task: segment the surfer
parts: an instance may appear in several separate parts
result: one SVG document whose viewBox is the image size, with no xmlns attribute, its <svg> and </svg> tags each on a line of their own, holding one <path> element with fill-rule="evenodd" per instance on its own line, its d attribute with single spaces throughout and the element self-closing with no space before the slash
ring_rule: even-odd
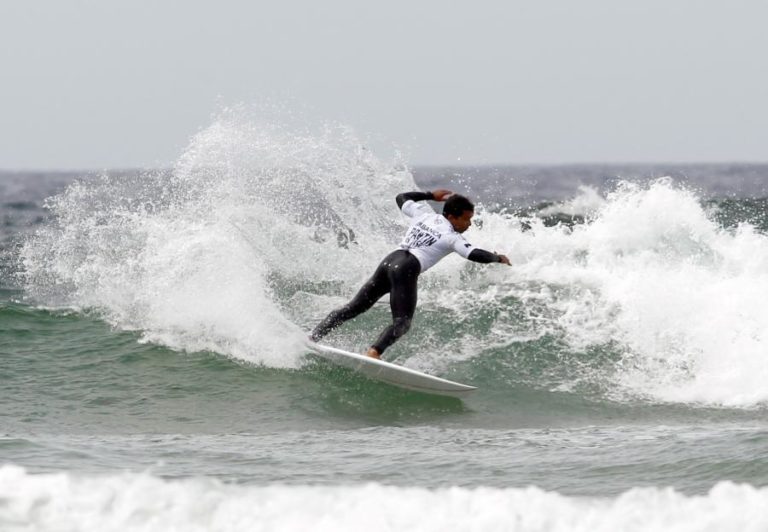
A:
<svg viewBox="0 0 768 532">
<path fill-rule="evenodd" d="M 399 194 L 396 198 L 397 205 L 405 215 L 411 219 L 411 224 L 398 248 L 383 259 L 372 276 L 348 304 L 331 312 L 311 333 L 310 340 L 317 342 L 338 326 L 371 308 L 384 294 L 389 293 L 393 323 L 386 328 L 367 351 L 367 356 L 379 359 L 382 353 L 409 330 L 416 306 L 418 277 L 450 253 L 455 252 L 468 260 L 480 263 L 501 263 L 510 265 L 509 259 L 503 255 L 476 248 L 461 236 L 471 225 L 471 220 L 474 214 L 474 205 L 467 197 L 442 189 L 429 192 L 411 192 Z M 445 203 L 442 214 L 436 214 L 424 200 L 432 200 Z"/>
</svg>

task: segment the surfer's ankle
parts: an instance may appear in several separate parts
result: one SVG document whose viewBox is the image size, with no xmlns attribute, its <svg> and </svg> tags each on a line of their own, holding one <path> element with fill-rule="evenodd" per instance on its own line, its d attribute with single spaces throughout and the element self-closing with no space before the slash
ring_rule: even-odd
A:
<svg viewBox="0 0 768 532">
<path fill-rule="evenodd" d="M 370 347 L 366 352 L 366 356 L 377 359 L 381 359 L 380 353 L 374 347 Z"/>
</svg>

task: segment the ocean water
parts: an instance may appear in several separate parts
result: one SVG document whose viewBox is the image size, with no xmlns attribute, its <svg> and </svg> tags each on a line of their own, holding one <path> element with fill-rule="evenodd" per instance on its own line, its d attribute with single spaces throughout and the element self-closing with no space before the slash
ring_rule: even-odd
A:
<svg viewBox="0 0 768 532">
<path fill-rule="evenodd" d="M 339 125 L 308 132 L 230 109 L 194 137 L 171 169 L 94 173 L 1 173 L 0 181 L 0 530 L 531 530 L 768 530 L 768 306 L 768 219 L 765 214 L 768 165 L 597 165 L 484 168 L 410 168 L 406 162 L 378 159 L 352 131 Z M 450 256 L 421 278 L 417 315 L 410 333 L 386 353 L 388 360 L 480 387 L 467 401 L 423 395 L 377 383 L 308 355 L 302 344 L 308 330 L 331 309 L 348 299 L 398 240 L 405 226 L 393 199 L 401 191 L 439 186 L 466 192 L 479 200 L 475 224 L 465 236 L 476 245 L 508 254 L 514 266 L 478 265 Z M 390 319 L 386 300 L 327 338 L 333 345 L 361 352 Z"/>
</svg>

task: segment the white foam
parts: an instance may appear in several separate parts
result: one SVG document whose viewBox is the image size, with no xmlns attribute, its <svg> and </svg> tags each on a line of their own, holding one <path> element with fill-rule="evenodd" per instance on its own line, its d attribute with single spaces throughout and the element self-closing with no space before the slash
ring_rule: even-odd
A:
<svg viewBox="0 0 768 532">
<path fill-rule="evenodd" d="M 523 300 L 539 313 L 537 324 L 546 331 L 563 337 L 575 351 L 612 342 L 626 353 L 610 377 L 623 390 L 661 400 L 733 406 L 752 406 L 768 401 L 768 359 L 764 354 L 768 337 L 768 308 L 764 303 L 764 294 L 768 293 L 768 237 L 745 223 L 735 230 L 724 230 L 708 216 L 695 194 L 663 178 L 643 186 L 624 183 L 592 214 L 593 222 L 569 228 L 560 227 L 548 228 L 534 220 L 532 231 L 520 232 L 512 217 L 486 213 L 482 229 L 468 235 L 476 244 L 508 253 L 516 267 L 510 270 L 487 269 L 475 284 L 476 290 L 494 284 L 499 297 L 510 295 Z M 497 327 L 507 326 L 500 319 Z"/>
<path fill-rule="evenodd" d="M 717 484 L 705 495 L 687 496 L 668 488 L 632 489 L 614 498 L 568 497 L 533 487 L 500 489 L 447 487 L 439 489 L 385 486 L 374 484 L 355 486 L 255 486 L 229 485 L 210 479 L 164 480 L 151 475 L 128 473 L 96 477 L 67 474 L 30 474 L 20 467 L 6 465 L 0 468 L 0 529 L 10 532 L 32 530 L 41 531 L 210 531 L 270 530 L 360 531 L 492 531 L 496 530 L 533 531 L 672 531 L 717 530 L 762 531 L 768 528 L 768 489 L 723 482 Z"/>
<path fill-rule="evenodd" d="M 577 188 L 579 192 L 577 196 L 569 200 L 549 206 L 536 213 L 540 216 L 546 216 L 560 213 L 575 216 L 590 216 L 593 214 L 605 204 L 605 200 L 596 188 L 582 185 Z"/>
<path fill-rule="evenodd" d="M 398 191 L 415 187 L 409 173 L 401 167 L 384 164 L 367 151 L 347 127 L 328 126 L 312 132 L 262 120 L 256 111 L 242 107 L 224 110 L 211 126 L 194 137 L 171 174 L 151 174 L 78 183 L 48 202 L 56 220 L 25 244 L 22 254 L 27 292 L 40 303 L 96 310 L 118 328 L 141 330 L 145 340 L 188 351 L 209 350 L 273 367 L 294 367 L 299 363 L 306 322 L 318 319 L 284 306 L 278 294 L 282 278 L 294 283 L 339 282 L 346 293 L 360 283 L 389 245 L 388 236 L 402 225 L 393 198 Z"/>
</svg>

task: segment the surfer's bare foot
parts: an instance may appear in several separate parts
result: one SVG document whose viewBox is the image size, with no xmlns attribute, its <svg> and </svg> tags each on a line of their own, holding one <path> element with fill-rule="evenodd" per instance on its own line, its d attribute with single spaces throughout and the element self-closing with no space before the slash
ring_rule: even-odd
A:
<svg viewBox="0 0 768 532">
<path fill-rule="evenodd" d="M 381 359 L 379 352 L 375 349 L 375 348 L 371 347 L 366 351 L 366 356 L 377 359 Z"/>
</svg>

